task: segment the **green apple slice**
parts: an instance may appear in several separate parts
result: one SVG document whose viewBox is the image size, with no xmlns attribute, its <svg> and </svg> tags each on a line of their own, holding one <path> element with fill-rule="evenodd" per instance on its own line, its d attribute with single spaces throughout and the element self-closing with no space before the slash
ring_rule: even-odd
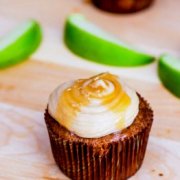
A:
<svg viewBox="0 0 180 180">
<path fill-rule="evenodd" d="M 180 98 L 180 59 L 175 58 L 169 55 L 162 55 L 160 58 L 158 65 L 158 74 L 160 79 L 164 86 L 176 96 Z"/>
<path fill-rule="evenodd" d="M 39 46 L 42 39 L 42 32 L 39 24 L 34 20 L 29 20 L 27 21 L 5 36 L 0 39 L 0 68 L 5 68 L 12 65 L 20 62 L 24 60 L 34 52 Z"/>
<path fill-rule="evenodd" d="M 104 64 L 116 66 L 135 66 L 144 65 L 150 63 L 154 60 L 154 57 L 150 55 L 141 52 L 121 42 L 114 37 L 111 36 L 86 20 L 83 15 L 77 14 L 71 14 L 67 19 L 65 25 L 64 35 L 64 39 L 65 43 L 70 50 L 76 54 L 80 56 L 89 60 Z"/>
</svg>

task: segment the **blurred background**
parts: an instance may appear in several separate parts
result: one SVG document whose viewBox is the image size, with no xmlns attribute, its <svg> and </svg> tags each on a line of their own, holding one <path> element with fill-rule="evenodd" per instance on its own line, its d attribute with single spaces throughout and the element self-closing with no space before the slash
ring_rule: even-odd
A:
<svg viewBox="0 0 180 180">
<path fill-rule="evenodd" d="M 36 1 L 36 0 L 27 1 L 21 0 L 0 0 L 0 34 L 1 36 L 6 32 L 11 29 L 19 23 L 23 22 L 29 18 L 33 18 L 40 22 L 43 27 L 44 35 L 43 43 L 33 56 L 37 60 L 53 62 L 60 64 L 66 64 L 70 66 L 83 68 L 84 69 L 91 69 L 102 72 L 108 70 L 126 77 L 132 76 L 135 78 L 146 79 L 150 81 L 158 82 L 158 79 L 156 75 L 156 63 L 145 66 L 142 68 L 118 68 L 105 66 L 83 60 L 79 57 L 73 54 L 64 46 L 62 38 L 63 34 L 64 22 L 67 16 L 73 12 L 79 12 L 86 16 L 89 20 L 108 32 L 113 34 L 121 40 L 131 44 L 147 52 L 158 56 L 162 53 L 170 53 L 176 55 L 180 55 L 180 44 L 179 40 L 180 36 L 180 13 L 179 8 L 180 4 L 180 0 L 157 0 L 148 8 L 139 12 L 130 14 L 116 14 L 110 13 L 100 10 L 93 5 L 90 0 L 45 0 L 47 1 L 40 0 Z"/>
</svg>

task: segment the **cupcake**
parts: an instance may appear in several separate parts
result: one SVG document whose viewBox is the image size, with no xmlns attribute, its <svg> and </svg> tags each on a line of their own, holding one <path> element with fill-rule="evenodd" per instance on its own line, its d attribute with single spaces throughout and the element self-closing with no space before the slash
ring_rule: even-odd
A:
<svg viewBox="0 0 180 180">
<path fill-rule="evenodd" d="M 128 13 L 135 12 L 141 10 L 150 6 L 153 1 L 154 0 L 92 0 L 95 6 L 103 10 L 116 13 Z"/>
<path fill-rule="evenodd" d="M 47 109 L 45 113 L 45 119 L 50 139 L 52 151 L 55 160 L 62 172 L 72 179 L 77 180 L 81 179 L 84 180 L 110 180 L 112 179 L 123 180 L 135 174 L 142 164 L 144 157 L 151 127 L 153 119 L 153 113 L 147 102 L 142 97 L 129 87 L 116 76 L 109 73 L 103 73 L 87 79 L 81 79 L 64 83 L 57 87 L 50 96 Z"/>
</svg>

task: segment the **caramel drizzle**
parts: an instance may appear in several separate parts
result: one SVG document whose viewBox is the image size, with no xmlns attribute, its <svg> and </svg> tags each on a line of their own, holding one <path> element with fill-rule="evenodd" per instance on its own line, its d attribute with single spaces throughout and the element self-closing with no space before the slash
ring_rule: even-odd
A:
<svg viewBox="0 0 180 180">
<path fill-rule="evenodd" d="M 59 122 L 68 129 L 69 129 L 78 112 L 80 112 L 82 106 L 86 106 L 90 103 L 90 99 L 101 99 L 102 101 L 102 105 L 106 106 L 110 111 L 120 114 L 120 118 L 118 123 L 116 124 L 116 128 L 118 129 L 122 129 L 125 125 L 124 112 L 130 104 L 131 101 L 129 97 L 124 90 L 123 90 L 121 85 L 118 80 L 118 77 L 109 73 L 103 73 L 92 77 L 88 79 L 80 79 L 74 82 L 74 84 L 63 92 L 59 99 L 56 111 L 56 117 Z M 113 84 L 114 88 L 113 92 L 110 93 L 106 95 L 106 93 L 103 97 L 102 94 L 109 86 L 109 82 Z M 97 83 L 101 81 L 101 84 Z"/>
</svg>

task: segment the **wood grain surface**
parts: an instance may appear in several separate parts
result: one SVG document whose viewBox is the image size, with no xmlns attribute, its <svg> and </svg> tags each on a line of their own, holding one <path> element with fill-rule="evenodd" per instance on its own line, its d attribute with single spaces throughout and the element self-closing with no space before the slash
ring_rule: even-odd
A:
<svg viewBox="0 0 180 180">
<path fill-rule="evenodd" d="M 53 160 L 46 128 L 44 122 L 43 115 L 45 107 L 46 107 L 49 94 L 59 83 L 73 79 L 87 77 L 96 73 L 79 69 L 71 68 L 64 66 L 59 66 L 51 64 L 33 61 L 29 61 L 0 72 L 0 156 L 0 179 L 58 179 L 62 180 L 67 179 L 58 169 Z M 154 111 L 154 121 L 145 159 L 142 167 L 138 173 L 133 177 L 131 179 L 133 180 L 156 179 L 171 179 L 178 180 L 180 176 L 179 166 L 180 162 L 180 101 L 168 92 L 159 84 L 125 78 L 121 77 L 127 83 L 143 95 L 150 103 Z"/>
<path fill-rule="evenodd" d="M 179 9 L 180 5 L 180 0 L 156 0 L 153 6 L 145 11 L 140 12 L 132 15 L 117 15 L 101 11 L 94 7 L 89 0 L 55 0 L 51 1 L 37 0 L 26 1 L 22 0 L 1 0 L 0 7 L 0 35 L 2 35 L 17 24 L 29 18 L 36 18 L 41 24 L 44 31 L 44 40 L 42 45 L 38 52 L 34 55 L 38 60 L 55 62 L 62 65 L 56 65 L 34 61 L 29 61 L 8 69 L 0 71 L 0 180 L 52 180 L 67 180 L 68 178 L 63 175 L 56 165 L 52 156 L 48 136 L 43 117 L 44 110 L 47 104 L 49 93 L 60 83 L 73 79 L 85 77 L 96 74 L 97 71 L 110 71 L 121 75 L 121 78 L 145 97 L 151 105 L 154 111 L 154 121 L 143 165 L 136 175 L 131 178 L 131 180 L 179 180 L 180 178 L 180 101 L 172 95 L 160 85 L 156 73 L 156 67 L 155 63 L 151 65 L 139 68 L 117 68 L 100 65 L 90 62 L 85 61 L 71 53 L 65 47 L 62 40 L 63 34 L 64 21 L 68 14 L 75 12 L 79 12 L 85 15 L 88 19 L 107 31 L 113 34 L 118 38 L 122 40 L 157 56 L 162 53 L 168 52 L 179 56 L 180 22 L 179 24 L 180 13 Z M 83 69 L 71 68 L 61 64 L 84 68 Z M 96 72 L 86 70 L 94 69 Z"/>
</svg>

